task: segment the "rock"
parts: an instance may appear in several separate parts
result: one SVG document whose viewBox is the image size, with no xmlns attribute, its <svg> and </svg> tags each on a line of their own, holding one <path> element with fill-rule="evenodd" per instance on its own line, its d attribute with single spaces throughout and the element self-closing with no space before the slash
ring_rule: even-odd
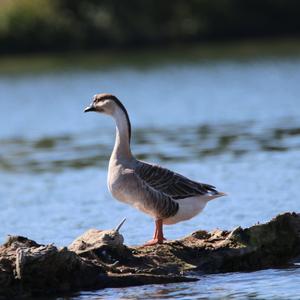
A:
<svg viewBox="0 0 300 300">
<path fill-rule="evenodd" d="M 123 236 L 119 232 L 119 230 L 124 223 L 126 219 L 124 219 L 117 227 L 116 229 L 108 230 L 103 230 L 91 229 L 86 232 L 82 235 L 73 241 L 68 247 L 69 250 L 75 252 L 77 255 L 93 260 L 95 264 L 99 265 L 107 271 L 111 271 L 117 266 L 119 262 L 118 258 L 123 257 L 129 254 L 128 249 L 124 244 L 124 240 Z"/>
<path fill-rule="evenodd" d="M 41 245 L 24 237 L 12 236 L 0 247 L 0 299 L 10 299 L 24 297 L 52 295 L 59 295 L 66 292 L 73 292 L 84 289 L 98 289 L 108 287 L 120 287 L 134 285 L 188 281 L 195 281 L 197 277 L 185 277 L 189 274 L 215 273 L 222 272 L 245 271 L 286 265 L 291 261 L 296 262 L 300 255 L 300 215 L 295 213 L 285 213 L 276 217 L 266 224 L 255 225 L 245 229 L 238 227 L 231 231 L 215 230 L 211 232 L 197 231 L 180 240 L 168 241 L 161 245 L 146 247 L 128 247 L 123 244 L 124 240 L 118 228 L 113 230 L 102 230 L 91 229 L 78 238 L 67 248 L 58 248 L 53 245 Z"/>
<path fill-rule="evenodd" d="M 34 295 L 52 294 L 77 290 L 94 286 L 95 282 L 98 282 L 99 273 L 104 271 L 99 266 L 92 264 L 88 261 L 81 258 L 71 251 L 66 248 L 59 249 L 53 245 L 40 245 L 35 242 L 23 237 L 9 237 L 9 239 L 0 249 L 0 277 L 5 285 L 5 289 L 1 291 L 4 295 L 12 297 L 25 294 Z"/>
<path fill-rule="evenodd" d="M 96 251 L 100 252 L 107 249 L 119 250 L 123 248 L 124 238 L 119 232 L 120 229 L 126 220 L 126 218 L 124 218 L 119 225 L 115 229 L 109 230 L 103 230 L 91 229 L 86 232 L 82 235 L 76 239 L 69 245 L 68 249 L 77 253 L 78 254 L 82 254 L 90 252 Z"/>
<path fill-rule="evenodd" d="M 119 249 L 123 247 L 124 238 L 120 233 L 115 230 L 104 230 L 90 229 L 71 243 L 68 247 L 69 250 L 77 253 L 78 254 L 82 254 L 86 252 L 105 249 L 109 248 L 110 249 Z"/>
</svg>

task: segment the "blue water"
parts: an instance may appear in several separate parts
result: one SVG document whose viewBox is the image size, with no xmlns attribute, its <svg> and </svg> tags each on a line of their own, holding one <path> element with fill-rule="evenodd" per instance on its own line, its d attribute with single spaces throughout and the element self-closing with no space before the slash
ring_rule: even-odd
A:
<svg viewBox="0 0 300 300">
<path fill-rule="evenodd" d="M 0 242 L 4 241 L 7 234 L 25 235 L 41 243 L 54 243 L 60 246 L 66 245 L 89 228 L 107 229 L 115 227 L 124 216 L 128 218 L 122 230 L 127 245 L 142 244 L 152 236 L 153 222 L 149 217 L 113 199 L 107 191 L 106 182 L 107 164 L 114 140 L 114 122 L 107 117 L 94 114 L 83 114 L 83 110 L 96 92 L 109 92 L 117 95 L 128 109 L 133 128 L 132 150 L 140 158 L 161 164 L 194 179 L 212 184 L 230 195 L 210 203 L 202 214 L 189 221 L 165 228 L 165 235 L 171 239 L 180 238 L 198 229 L 230 229 L 238 225 L 247 226 L 268 220 L 277 214 L 286 211 L 300 211 L 299 191 L 300 155 L 300 57 L 263 58 L 265 59 L 202 61 L 192 63 L 174 62 L 152 67 L 124 66 L 117 68 L 97 68 L 93 70 L 60 70 L 49 72 L 0 75 L 0 221 Z M 296 265 L 288 269 L 268 270 L 256 272 L 201 276 L 200 282 L 102 290 L 77 294 L 74 299 L 167 299 L 171 298 L 190 299 L 300 299 L 299 270 Z"/>
<path fill-rule="evenodd" d="M 70 299 L 89 299 L 93 300 L 108 299 L 182 299 L 186 300 L 203 299 L 292 299 L 300 299 L 300 270 L 295 268 L 288 269 L 273 269 L 255 272 L 243 273 L 230 273 L 218 275 L 210 275 L 202 276 L 198 282 L 176 284 L 154 285 L 129 288 L 109 289 L 99 292 L 86 292 L 82 293 L 78 296 L 73 297 Z M 293 285 L 293 289 L 289 288 Z"/>
</svg>

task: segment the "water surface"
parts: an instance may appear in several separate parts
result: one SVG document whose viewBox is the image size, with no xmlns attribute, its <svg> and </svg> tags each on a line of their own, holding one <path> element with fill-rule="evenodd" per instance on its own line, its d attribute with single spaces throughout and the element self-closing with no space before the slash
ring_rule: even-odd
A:
<svg viewBox="0 0 300 300">
<path fill-rule="evenodd" d="M 230 229 L 236 226 L 250 226 L 258 222 L 263 222 L 284 211 L 299 211 L 300 129 L 299 71 L 300 58 L 285 56 L 276 58 L 268 57 L 243 60 L 231 58 L 215 60 L 188 62 L 175 61 L 153 66 L 125 65 L 121 67 L 65 70 L 5 74 L 0 75 L 0 205 L 0 239 L 2 243 L 7 234 L 25 235 L 41 243 L 54 242 L 60 246 L 69 244 L 75 237 L 92 227 L 103 229 L 113 228 L 124 217 L 128 218 L 122 230 L 127 244 L 141 244 L 151 237 L 154 223 L 148 216 L 112 199 L 106 188 L 106 175 L 109 156 L 114 142 L 114 122 L 107 117 L 95 114 L 83 114 L 84 107 L 90 103 L 92 95 L 98 92 L 109 92 L 117 95 L 128 109 L 133 128 L 132 150 L 139 158 L 161 164 L 194 179 L 212 184 L 230 195 L 210 203 L 202 214 L 189 221 L 165 228 L 167 238 L 180 238 L 198 229 L 210 230 L 215 228 Z M 132 299 L 157 298 L 204 299 L 208 298 L 299 299 L 299 269 L 295 266 L 285 269 L 203 276 L 197 284 L 156 285 L 136 288 L 115 289 L 79 294 L 73 299 Z"/>
</svg>

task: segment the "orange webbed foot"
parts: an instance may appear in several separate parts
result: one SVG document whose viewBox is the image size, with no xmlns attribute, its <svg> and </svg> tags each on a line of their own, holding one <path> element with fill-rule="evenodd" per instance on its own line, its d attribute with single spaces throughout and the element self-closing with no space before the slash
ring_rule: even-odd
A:
<svg viewBox="0 0 300 300">
<path fill-rule="evenodd" d="M 155 238 L 155 239 L 150 240 L 143 245 L 144 246 L 153 246 L 159 244 L 163 244 L 164 238 L 163 240 Z"/>
</svg>

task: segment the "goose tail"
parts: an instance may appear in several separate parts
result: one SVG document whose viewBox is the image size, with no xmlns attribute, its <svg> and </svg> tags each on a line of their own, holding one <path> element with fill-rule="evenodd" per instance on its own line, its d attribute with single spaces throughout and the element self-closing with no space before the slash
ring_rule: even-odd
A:
<svg viewBox="0 0 300 300">
<path fill-rule="evenodd" d="M 219 192 L 215 195 L 219 197 L 225 196 L 228 196 L 228 194 L 224 192 Z"/>
<path fill-rule="evenodd" d="M 211 195 L 209 195 L 208 199 L 209 197 L 208 201 L 210 201 L 217 198 L 224 196 L 227 196 L 227 193 L 222 192 L 218 192 L 217 190 L 217 192 Z"/>
</svg>

